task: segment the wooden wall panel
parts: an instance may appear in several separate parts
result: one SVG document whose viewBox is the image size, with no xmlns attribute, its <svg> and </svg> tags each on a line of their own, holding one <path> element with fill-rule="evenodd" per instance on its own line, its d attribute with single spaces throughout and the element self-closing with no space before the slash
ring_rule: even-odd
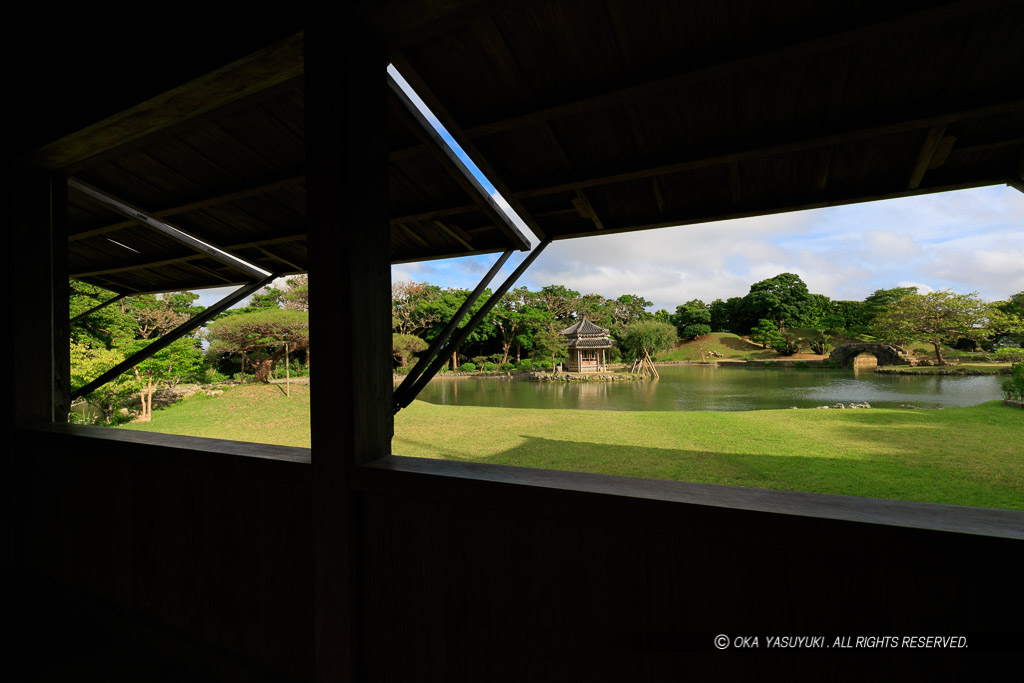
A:
<svg viewBox="0 0 1024 683">
<path fill-rule="evenodd" d="M 24 575 L 40 577 L 158 628 L 166 637 L 207 649 L 281 680 L 306 680 L 313 654 L 310 621 L 313 601 L 309 464 L 53 434 L 31 433 L 35 457 L 22 461 L 14 471 L 26 503 L 17 520 L 23 539 L 15 569 Z"/>
<path fill-rule="evenodd" d="M 847 666 L 834 667 L 836 652 L 765 653 L 765 635 L 835 635 L 958 634 L 1011 628 L 1023 603 L 1010 560 L 1019 549 L 1019 541 L 976 536 L 714 508 L 695 510 L 689 506 L 511 487 L 502 492 L 483 482 L 470 482 L 446 495 L 439 490 L 452 483 L 423 482 L 419 495 L 400 485 L 390 494 L 377 488 L 362 495 L 363 639 L 367 681 L 439 680 L 534 681 L 632 681 L 725 680 L 731 670 L 750 676 L 778 666 L 795 675 L 828 672 L 831 679 L 860 681 L 865 672 L 883 680 L 918 680 L 923 673 L 971 672 L 977 666 L 1013 656 L 1011 652 L 982 653 L 963 664 L 946 653 L 847 653 Z M 710 643 L 718 633 L 760 635 L 761 653 L 718 652 Z"/>
</svg>

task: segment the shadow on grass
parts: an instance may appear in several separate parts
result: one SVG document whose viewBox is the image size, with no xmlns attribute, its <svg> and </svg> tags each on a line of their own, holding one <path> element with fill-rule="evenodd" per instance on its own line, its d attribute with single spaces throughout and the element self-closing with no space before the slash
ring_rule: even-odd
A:
<svg viewBox="0 0 1024 683">
<path fill-rule="evenodd" d="M 434 444 L 432 450 L 442 459 L 667 480 L 822 493 L 999 508 L 1024 509 L 1022 490 L 1011 483 L 966 476 L 941 464 L 906 464 L 897 458 L 873 457 L 861 459 L 834 457 L 774 456 L 751 453 L 733 453 L 614 445 L 521 436 L 523 443 L 517 447 L 489 456 L 466 458 L 445 449 L 444 445 Z M 393 453 L 404 455 L 399 446 Z"/>
</svg>

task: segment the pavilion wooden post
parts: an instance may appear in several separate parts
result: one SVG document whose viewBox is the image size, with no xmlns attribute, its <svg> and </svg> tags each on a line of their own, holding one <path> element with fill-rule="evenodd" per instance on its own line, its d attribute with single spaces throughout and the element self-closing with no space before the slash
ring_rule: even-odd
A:
<svg viewBox="0 0 1024 683">
<path fill-rule="evenodd" d="M 19 294 L 13 298 L 14 309 L 11 352 L 7 357 L 12 360 L 15 386 L 19 387 L 18 395 L 12 399 L 15 425 L 24 426 L 66 421 L 70 407 L 70 384 L 68 264 L 66 228 L 67 204 L 67 183 L 64 177 L 34 169 L 18 168 L 10 180 L 13 189 L 9 203 L 11 222 L 8 226 L 17 258 L 16 281 Z"/>
<path fill-rule="evenodd" d="M 356 588 L 360 523 L 358 497 L 350 485 L 355 465 L 389 454 L 392 425 L 390 285 L 386 60 L 384 50 L 351 11 L 329 29 L 310 28 L 305 34 L 305 97 L 310 274 L 317 279 L 320 302 L 313 309 L 319 335 L 333 342 L 336 362 L 324 364 L 317 376 L 322 395 L 311 397 L 311 442 L 315 583 L 312 607 L 315 618 L 315 681 L 363 680 L 358 654 L 365 649 L 358 642 L 360 615 Z"/>
</svg>

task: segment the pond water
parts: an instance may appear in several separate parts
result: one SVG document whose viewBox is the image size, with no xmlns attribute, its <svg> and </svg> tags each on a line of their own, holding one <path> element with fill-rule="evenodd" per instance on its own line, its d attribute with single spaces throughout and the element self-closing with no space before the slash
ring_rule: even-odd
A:
<svg viewBox="0 0 1024 683">
<path fill-rule="evenodd" d="M 417 398 L 436 404 L 530 408 L 569 408 L 599 410 L 677 411 L 682 410 L 737 411 L 798 407 L 809 408 L 837 403 L 864 402 L 880 408 L 910 404 L 923 408 L 969 406 L 1001 398 L 1000 376 L 889 375 L 845 370 L 782 367 L 776 368 L 723 365 L 717 366 L 659 366 L 660 380 L 574 383 L 492 379 L 439 379 L 429 382 Z"/>
</svg>

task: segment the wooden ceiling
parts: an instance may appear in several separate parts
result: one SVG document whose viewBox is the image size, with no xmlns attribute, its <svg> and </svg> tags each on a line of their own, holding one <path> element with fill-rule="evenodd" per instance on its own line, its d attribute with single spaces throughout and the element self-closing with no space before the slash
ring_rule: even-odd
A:
<svg viewBox="0 0 1024 683">
<path fill-rule="evenodd" d="M 389 48 L 392 62 L 538 236 L 556 239 L 677 225 L 1002 183 L 1024 188 L 1024 0 L 963 0 L 956 2 L 857 2 L 710 0 L 551 0 L 520 2 L 386 0 L 363 8 Z M 307 269 L 302 33 L 26 154 L 22 160 L 83 182 L 276 274 L 303 272 Z M 431 136 L 394 91 L 389 93 L 391 245 L 393 262 L 525 248 L 526 241 L 431 140 Z M 121 292 L 147 292 L 226 285 L 250 280 L 250 276 L 106 207 L 77 191 L 69 196 L 69 256 L 72 276 Z"/>
<path fill-rule="evenodd" d="M 669 226 L 1002 183 L 1024 188 L 1024 3 L 1002 1 L 833 3 L 816 1 L 550 0 L 513 4 L 397 50 L 393 62 L 539 236 L 556 239 Z"/>
</svg>

